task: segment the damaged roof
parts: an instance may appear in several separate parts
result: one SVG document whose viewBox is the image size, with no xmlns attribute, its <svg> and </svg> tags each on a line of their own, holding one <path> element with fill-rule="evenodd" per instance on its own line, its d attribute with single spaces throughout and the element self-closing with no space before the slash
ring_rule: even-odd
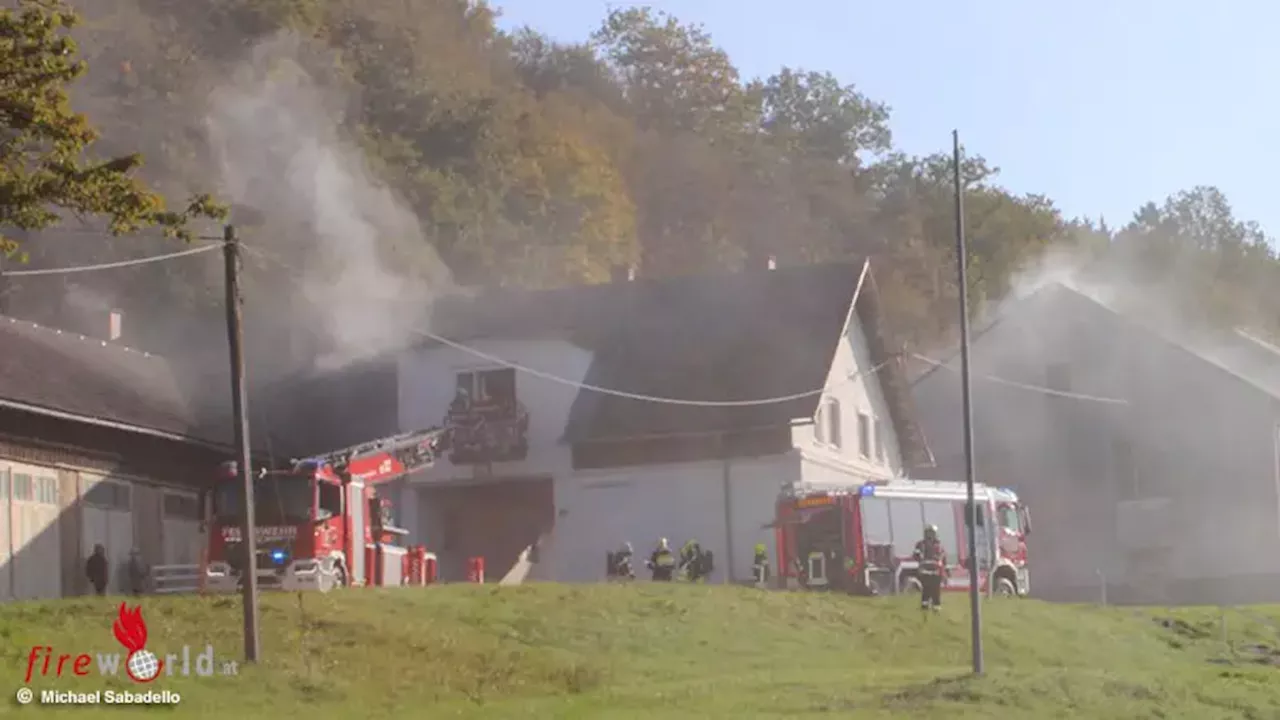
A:
<svg viewBox="0 0 1280 720">
<path fill-rule="evenodd" d="M 825 385 L 864 264 L 859 262 L 786 267 L 712 276 L 649 279 L 540 291 L 499 290 L 473 297 L 446 298 L 437 303 L 432 329 L 442 336 L 462 342 L 476 338 L 562 339 L 594 353 L 584 384 L 642 396 L 727 403 L 804 394 Z M 636 437 L 730 431 L 777 426 L 816 414 L 817 394 L 772 404 L 716 407 L 654 402 L 586 390 L 577 393 L 565 431 L 565 441 L 583 442 Z M 875 281 L 869 272 L 856 309 L 875 364 L 888 363 L 879 375 L 906 462 L 928 456 L 910 407 L 910 393 L 903 366 L 889 351 L 882 330 Z"/>
</svg>

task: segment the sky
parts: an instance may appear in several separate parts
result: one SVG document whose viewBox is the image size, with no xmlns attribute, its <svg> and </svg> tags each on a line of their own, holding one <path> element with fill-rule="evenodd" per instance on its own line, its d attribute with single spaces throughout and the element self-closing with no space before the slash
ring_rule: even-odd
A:
<svg viewBox="0 0 1280 720">
<path fill-rule="evenodd" d="M 889 107 L 896 146 L 912 155 L 950 150 L 951 130 L 958 130 L 967 152 L 980 154 L 1001 170 L 998 183 L 1015 192 L 1045 194 L 1069 217 L 1104 217 L 1113 228 L 1125 224 L 1141 205 L 1199 185 L 1216 185 L 1232 202 L 1238 219 L 1258 221 L 1271 235 L 1280 235 L 1280 205 L 1271 198 L 1275 181 L 1267 168 L 1280 167 L 1280 96 L 1275 81 L 1280 59 L 1274 28 L 1280 27 L 1280 3 L 1246 0 L 1213 3 L 1184 0 L 1080 0 L 1049 2 L 1018 0 L 920 0 L 896 3 L 835 0 L 766 3 L 759 0 L 654 0 L 646 5 L 703 26 L 747 78 L 766 77 L 782 66 L 827 71 Z M 596 0 L 495 0 L 503 29 L 529 25 L 559 40 L 583 40 L 598 26 L 611 3 Z"/>
</svg>

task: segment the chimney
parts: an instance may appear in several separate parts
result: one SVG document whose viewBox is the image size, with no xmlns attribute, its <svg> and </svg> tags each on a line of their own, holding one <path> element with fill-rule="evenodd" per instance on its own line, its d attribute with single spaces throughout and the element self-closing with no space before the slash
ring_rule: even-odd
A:
<svg viewBox="0 0 1280 720">
<path fill-rule="evenodd" d="M 121 310 L 111 310 L 109 317 L 109 327 L 108 340 L 113 341 L 118 341 L 122 333 L 122 321 L 123 315 Z"/>
<path fill-rule="evenodd" d="M 777 267 L 777 261 L 776 256 L 771 254 L 767 258 L 767 270 L 775 270 Z"/>
</svg>

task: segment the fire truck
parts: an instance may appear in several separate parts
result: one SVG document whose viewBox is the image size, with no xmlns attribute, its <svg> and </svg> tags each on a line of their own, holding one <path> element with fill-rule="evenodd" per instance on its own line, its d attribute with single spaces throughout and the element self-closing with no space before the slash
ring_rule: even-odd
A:
<svg viewBox="0 0 1280 720">
<path fill-rule="evenodd" d="M 927 525 L 936 525 L 949 562 L 943 590 L 969 590 L 970 584 L 967 555 L 967 496 L 964 482 L 896 479 L 842 487 L 795 486 L 784 489 L 778 500 L 775 528 L 780 581 L 788 587 L 841 590 L 852 593 L 873 595 L 920 591 L 913 551 Z M 1025 597 L 1030 589 L 1027 543 L 1031 530 L 1029 510 L 1013 490 L 976 484 L 978 588 L 988 594 Z"/>
<path fill-rule="evenodd" d="M 447 448 L 449 430 L 434 428 L 385 438 L 317 456 L 291 461 L 285 469 L 261 469 L 254 477 L 256 570 L 260 587 L 267 589 L 326 591 L 349 585 L 401 585 L 407 550 L 396 543 L 408 532 L 394 525 L 390 502 L 376 495 L 377 486 L 431 465 Z M 211 592 L 230 592 L 239 587 L 247 564 L 241 537 L 244 488 L 234 461 L 224 464 L 212 493 L 205 589 Z"/>
</svg>

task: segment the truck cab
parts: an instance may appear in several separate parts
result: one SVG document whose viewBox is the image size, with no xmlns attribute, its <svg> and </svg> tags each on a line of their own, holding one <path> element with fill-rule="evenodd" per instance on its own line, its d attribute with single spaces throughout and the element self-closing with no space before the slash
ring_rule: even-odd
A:
<svg viewBox="0 0 1280 720">
<path fill-rule="evenodd" d="M 301 464 L 288 470 L 258 472 L 254 480 L 254 510 L 256 530 L 256 563 L 259 586 L 265 589 L 299 590 L 312 589 L 326 590 L 348 584 L 350 576 L 345 554 L 354 525 L 344 512 L 344 489 L 340 479 L 316 464 Z M 206 587 L 213 592 L 236 590 L 247 564 L 242 540 L 243 492 L 235 463 L 226 463 L 214 487 Z"/>
</svg>

